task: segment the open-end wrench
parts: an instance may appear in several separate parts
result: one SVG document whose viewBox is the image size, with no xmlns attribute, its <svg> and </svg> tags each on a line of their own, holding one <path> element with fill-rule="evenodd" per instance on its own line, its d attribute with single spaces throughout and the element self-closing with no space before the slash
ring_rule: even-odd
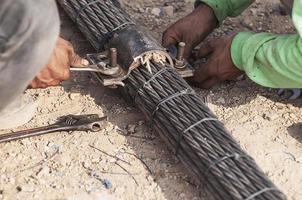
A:
<svg viewBox="0 0 302 200">
<path fill-rule="evenodd" d="M 88 131 L 97 132 L 101 130 L 104 126 L 107 120 L 107 117 L 100 117 L 97 115 L 91 114 L 93 115 L 70 115 L 58 118 L 57 122 L 51 125 L 43 127 L 32 129 L 26 130 L 10 133 L 0 135 L 0 143 L 27 138 L 30 137 L 42 135 L 49 133 L 61 131 Z"/>
</svg>

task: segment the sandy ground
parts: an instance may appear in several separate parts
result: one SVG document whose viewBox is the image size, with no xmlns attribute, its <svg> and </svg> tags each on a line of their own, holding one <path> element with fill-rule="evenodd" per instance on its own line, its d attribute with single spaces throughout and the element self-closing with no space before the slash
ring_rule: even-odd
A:
<svg viewBox="0 0 302 200">
<path fill-rule="evenodd" d="M 26 125 L 15 130 L 42 126 L 51 123 L 59 116 L 70 114 L 89 114 L 93 113 L 109 116 L 109 124 L 101 131 L 96 133 L 76 132 L 71 133 L 61 132 L 10 143 L 0 144 L 0 200 L 21 199 L 107 199 L 106 194 L 110 195 L 114 199 L 164 199 L 168 200 L 183 199 L 197 200 L 202 198 L 198 186 L 193 183 L 182 165 L 167 148 L 163 142 L 144 119 L 143 115 L 129 102 L 125 102 L 118 91 L 102 87 L 89 73 L 73 73 L 70 81 L 65 82 L 60 86 L 43 90 L 27 90 L 26 94 L 34 97 L 39 106 L 35 117 Z M 207 91 L 196 89 L 200 95 L 207 96 L 211 107 L 241 145 L 257 162 L 275 184 L 286 193 L 290 200 L 302 200 L 302 146 L 301 99 L 290 101 L 284 97 L 279 97 L 275 92 L 259 86 L 248 80 L 244 79 L 240 81 L 225 83 Z M 212 37 L 218 36 L 236 31 L 266 31 L 280 33 L 290 33 L 294 32 L 289 16 L 280 15 L 279 4 L 277 0 L 258 1 L 240 16 L 234 19 L 228 19 L 224 24 Z M 124 5 L 128 11 L 159 39 L 162 32 L 169 24 L 189 12 L 192 8 L 192 1 L 182 1 L 162 0 L 158 1 L 136 0 L 125 0 Z M 76 46 L 76 51 L 83 55 L 94 51 L 64 14 L 61 14 L 62 22 L 62 35 Z M 176 8 L 173 18 L 160 19 L 150 14 L 150 10 L 155 7 L 160 7 L 166 5 L 172 5 Z M 112 184 L 111 188 L 105 188 L 106 180 Z M 4 133 L 10 131 L 0 131 Z"/>
</svg>

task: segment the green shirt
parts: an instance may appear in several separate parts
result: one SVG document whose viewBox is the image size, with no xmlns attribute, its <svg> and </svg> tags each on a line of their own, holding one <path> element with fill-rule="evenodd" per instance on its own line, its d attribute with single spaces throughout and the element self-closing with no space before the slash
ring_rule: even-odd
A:
<svg viewBox="0 0 302 200">
<path fill-rule="evenodd" d="M 232 59 L 235 66 L 244 71 L 252 80 L 261 85 L 273 88 L 302 88 L 302 8 L 302 0 L 294 0 L 292 19 L 297 30 L 298 34 L 293 34 L 281 35 L 270 33 L 258 33 L 242 32 L 236 35 L 232 43 L 231 52 Z M 232 17 L 238 15 L 251 4 L 255 1 L 253 0 L 198 0 L 210 6 L 214 11 L 217 18 L 220 23 L 228 16 Z"/>
</svg>

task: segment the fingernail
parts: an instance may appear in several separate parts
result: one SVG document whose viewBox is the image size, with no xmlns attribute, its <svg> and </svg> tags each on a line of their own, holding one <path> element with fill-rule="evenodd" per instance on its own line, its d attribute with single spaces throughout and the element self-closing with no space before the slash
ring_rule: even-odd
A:
<svg viewBox="0 0 302 200">
<path fill-rule="evenodd" d="M 89 65 L 89 61 L 85 59 L 82 59 L 81 64 L 85 66 Z"/>
</svg>

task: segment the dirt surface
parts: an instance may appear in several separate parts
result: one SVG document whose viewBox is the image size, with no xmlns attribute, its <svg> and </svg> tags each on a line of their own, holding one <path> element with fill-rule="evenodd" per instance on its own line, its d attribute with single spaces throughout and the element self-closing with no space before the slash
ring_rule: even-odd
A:
<svg viewBox="0 0 302 200">
<path fill-rule="evenodd" d="M 64 82 L 61 86 L 40 90 L 27 90 L 26 94 L 32 96 L 38 104 L 38 110 L 34 119 L 24 126 L 17 129 L 32 128 L 52 123 L 59 116 L 70 114 L 89 114 L 93 113 L 109 116 L 109 124 L 101 131 L 96 133 L 76 132 L 71 133 L 61 132 L 10 143 L 0 144 L 0 200 L 17 199 L 149 199 L 165 199 L 169 200 L 184 199 L 209 199 L 200 194 L 200 188 L 192 182 L 181 163 L 177 160 L 158 136 L 145 121 L 143 115 L 133 106 L 129 103 L 124 101 L 119 91 L 104 88 L 88 73 L 73 73 L 70 81 Z M 277 95 L 275 90 L 270 90 L 257 85 L 248 80 L 244 79 L 239 81 L 225 83 L 207 91 L 196 89 L 201 96 L 206 96 L 211 107 L 241 145 L 257 162 L 275 184 L 287 195 L 290 200 L 302 200 L 302 163 L 302 124 L 300 120 L 302 116 L 301 99 L 291 101 Z M 266 31 L 280 33 L 294 33 L 290 17 L 284 15 L 277 0 L 258 1 L 240 16 L 236 18 L 226 20 L 222 27 L 210 37 L 215 37 L 237 31 Z M 123 4 L 131 15 L 150 31 L 160 40 L 161 34 L 170 23 L 190 12 L 194 3 L 190 0 L 183 1 L 165 0 L 152 1 L 148 0 L 125 0 Z M 94 51 L 75 27 L 62 12 L 62 35 L 76 46 L 76 50 L 83 55 Z M 151 14 L 153 8 L 161 7 L 168 5 L 174 6 L 174 13 L 172 17 L 157 17 Z M 9 131 L 0 131 L 4 133 Z"/>
</svg>

